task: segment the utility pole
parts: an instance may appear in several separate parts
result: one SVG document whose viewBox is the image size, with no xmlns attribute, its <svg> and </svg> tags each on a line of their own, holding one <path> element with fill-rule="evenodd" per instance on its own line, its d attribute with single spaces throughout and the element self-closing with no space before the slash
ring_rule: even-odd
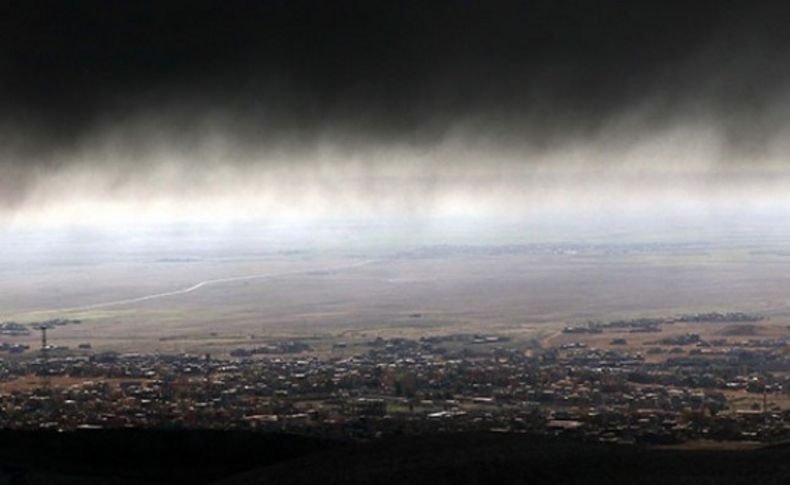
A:
<svg viewBox="0 0 790 485">
<path fill-rule="evenodd" d="M 767 425 L 769 420 L 768 408 L 767 395 L 767 387 L 765 384 L 763 387 L 763 414 L 765 424 Z"/>
<path fill-rule="evenodd" d="M 43 387 L 48 390 L 50 386 L 49 359 L 49 348 L 47 340 L 47 330 L 52 327 L 46 323 L 38 323 L 33 325 L 34 329 L 40 330 L 41 334 L 41 347 L 40 351 L 42 360 L 42 368 L 41 372 L 44 378 L 43 383 Z"/>
<path fill-rule="evenodd" d="M 210 395 L 211 387 L 211 356 L 208 352 L 205 355 L 204 386 L 206 396 Z"/>
</svg>

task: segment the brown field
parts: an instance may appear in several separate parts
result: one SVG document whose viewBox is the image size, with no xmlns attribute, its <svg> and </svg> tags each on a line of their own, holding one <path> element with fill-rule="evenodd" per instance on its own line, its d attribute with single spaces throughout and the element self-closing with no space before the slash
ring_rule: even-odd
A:
<svg viewBox="0 0 790 485">
<path fill-rule="evenodd" d="M 453 332 L 504 332 L 517 339 L 550 338 L 553 345 L 580 338 L 556 333 L 562 326 L 596 320 L 650 316 L 670 316 L 687 312 L 724 311 L 759 312 L 771 317 L 753 329 L 729 329 L 731 333 L 755 332 L 758 336 L 779 335 L 790 322 L 790 255 L 754 251 L 749 245 L 732 245 L 692 251 L 657 250 L 633 253 L 547 254 L 524 253 L 481 255 L 438 254 L 416 257 L 354 251 L 252 254 L 172 261 L 171 253 L 150 253 L 90 259 L 84 255 L 69 261 L 4 264 L 0 269 L 0 320 L 15 320 L 25 323 L 53 317 L 80 318 L 85 323 L 53 329 L 51 343 L 67 346 L 89 341 L 97 349 L 221 352 L 239 345 L 275 338 L 364 339 L 379 335 L 417 336 Z M 257 276 L 249 279 L 216 282 L 187 293 L 102 307 L 87 306 L 183 289 L 205 280 Z M 645 340 L 694 329 L 679 325 L 661 334 L 624 335 L 632 346 L 641 346 Z M 37 335 L 4 339 L 37 345 Z M 614 337 L 610 333 L 591 337 L 594 344 L 604 344 Z"/>
</svg>

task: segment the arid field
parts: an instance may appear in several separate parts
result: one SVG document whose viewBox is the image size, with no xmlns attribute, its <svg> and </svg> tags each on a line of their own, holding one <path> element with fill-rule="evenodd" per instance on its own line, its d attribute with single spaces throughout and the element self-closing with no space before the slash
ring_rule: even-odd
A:
<svg viewBox="0 0 790 485">
<path fill-rule="evenodd" d="M 781 246 L 734 239 L 720 242 L 618 242 L 463 245 L 426 244 L 389 247 L 278 248 L 269 250 L 215 246 L 178 249 L 148 247 L 111 251 L 98 246 L 70 245 L 70 252 L 47 257 L 48 252 L 26 247 L 10 251 L 0 269 L 0 320 L 27 323 L 58 317 L 80 319 L 84 323 L 56 328 L 50 334 L 51 343 L 70 346 L 89 341 L 97 351 L 103 349 L 221 352 L 239 344 L 259 340 L 294 337 L 351 341 L 376 335 L 416 336 L 457 332 L 505 332 L 519 340 L 545 339 L 566 325 L 601 320 L 712 311 L 738 311 L 759 313 L 771 317 L 760 325 L 785 327 L 790 321 L 790 254 L 782 251 Z M 13 339 L 36 344 L 37 334 Z"/>
</svg>

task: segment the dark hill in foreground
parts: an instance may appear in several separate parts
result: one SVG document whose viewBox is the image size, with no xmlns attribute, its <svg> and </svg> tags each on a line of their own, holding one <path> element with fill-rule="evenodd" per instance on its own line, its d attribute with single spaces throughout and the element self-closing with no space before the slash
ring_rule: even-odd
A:
<svg viewBox="0 0 790 485">
<path fill-rule="evenodd" d="M 404 437 L 331 450 L 244 474 L 222 483 L 227 485 L 280 484 L 375 484 L 379 485 L 410 484 L 442 485 L 447 484 L 555 484 L 563 483 L 620 484 L 717 484 L 721 483 L 750 484 L 790 483 L 790 448 L 778 447 L 755 450 L 662 450 L 634 447 L 582 444 L 546 438 L 491 433 L 480 434 L 441 435 L 424 437 Z"/>
<path fill-rule="evenodd" d="M 237 431 L 116 429 L 112 430 L 85 430 L 59 433 L 55 431 L 22 431 L 0 430 L 0 485 L 7 483 L 31 484 L 44 483 L 148 483 L 193 484 L 208 483 L 248 470 L 281 462 L 337 446 L 334 442 L 288 434 L 256 433 Z"/>
<path fill-rule="evenodd" d="M 65 433 L 45 432 L 0 431 L 0 484 L 72 483 L 76 484 L 135 483 L 218 483 L 227 485 L 278 484 L 292 485 L 311 484 L 495 484 L 548 483 L 707 484 L 720 483 L 753 484 L 790 483 L 790 447 L 775 447 L 744 451 L 706 450 L 691 451 L 585 444 L 544 437 L 494 433 L 476 433 L 394 437 L 368 443 L 346 444 L 294 435 L 192 430 L 93 430 Z"/>
</svg>

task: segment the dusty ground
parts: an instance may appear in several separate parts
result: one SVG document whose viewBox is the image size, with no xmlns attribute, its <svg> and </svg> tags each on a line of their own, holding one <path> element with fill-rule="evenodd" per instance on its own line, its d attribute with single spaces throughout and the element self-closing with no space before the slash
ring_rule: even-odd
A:
<svg viewBox="0 0 790 485">
<path fill-rule="evenodd" d="M 518 340 L 547 339 L 551 345 L 581 339 L 556 333 L 564 326 L 581 322 L 645 316 L 671 316 L 686 312 L 727 311 L 759 312 L 771 317 L 754 331 L 758 337 L 781 335 L 790 321 L 790 254 L 757 251 L 747 245 L 687 250 L 658 249 L 654 251 L 539 254 L 524 252 L 481 254 L 434 253 L 415 257 L 394 252 L 330 251 L 284 252 L 195 255 L 153 251 L 94 257 L 83 255 L 57 260 L 10 261 L 0 265 L 0 319 L 27 322 L 54 317 L 80 318 L 84 324 L 54 329 L 49 336 L 53 344 L 74 346 L 89 341 L 95 349 L 219 352 L 238 346 L 279 338 L 305 338 L 355 341 L 382 336 L 412 337 L 453 332 L 501 332 Z M 256 275 L 272 275 L 208 285 L 187 293 L 103 307 L 93 305 L 183 289 L 203 281 Z M 685 331 L 717 332 L 720 327 L 688 328 L 679 324 L 661 334 L 622 334 L 637 349 L 646 341 Z M 594 345 L 604 345 L 616 335 L 606 334 L 584 338 Z M 4 340 L 38 345 L 37 335 Z M 736 329 L 729 339 L 750 338 Z"/>
</svg>

